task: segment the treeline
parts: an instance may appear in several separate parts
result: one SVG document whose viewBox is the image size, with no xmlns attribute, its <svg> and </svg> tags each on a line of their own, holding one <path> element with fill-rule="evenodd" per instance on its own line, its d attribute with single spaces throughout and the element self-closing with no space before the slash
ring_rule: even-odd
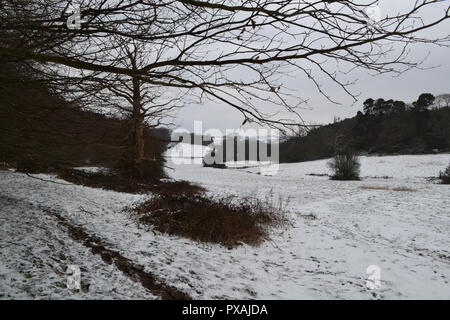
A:
<svg viewBox="0 0 450 320">
<path fill-rule="evenodd" d="M 31 172 L 44 172 L 63 167 L 94 165 L 99 166 L 105 166 L 122 170 L 128 169 L 127 158 L 131 154 L 132 144 L 129 134 L 129 120 L 125 118 L 109 116 L 91 111 L 84 110 L 75 103 L 68 102 L 61 96 L 54 92 L 46 82 L 34 77 L 32 72 L 15 63 L 0 63 L 0 163 L 15 167 L 22 171 Z M 147 157 L 155 162 L 163 160 L 161 156 L 170 138 L 169 131 L 165 129 L 152 129 L 147 127 L 143 132 L 147 141 L 145 152 Z"/>
<path fill-rule="evenodd" d="M 446 107 L 450 107 L 450 94 L 443 94 L 436 97 L 429 93 L 424 93 L 419 96 L 418 100 L 412 103 L 413 104 L 408 104 L 403 101 L 393 100 L 386 100 L 382 98 L 375 100 L 370 98 L 365 101 L 363 105 L 363 110 L 365 115 L 379 115 L 397 113 L 401 113 L 409 110 L 412 111 L 424 111 L 432 109 L 438 109 Z M 362 114 L 358 111 L 358 115 Z"/>
<path fill-rule="evenodd" d="M 450 95 L 441 95 L 435 98 L 432 94 L 424 93 L 412 104 L 408 104 L 402 101 L 379 99 L 367 99 L 363 105 L 363 112 L 359 111 L 355 117 L 337 122 L 314 129 L 304 136 L 290 138 L 280 144 L 280 162 L 294 162 L 316 160 L 330 157 L 334 155 L 337 145 L 359 153 L 400 154 L 414 154 L 440 152 L 450 150 Z"/>
</svg>

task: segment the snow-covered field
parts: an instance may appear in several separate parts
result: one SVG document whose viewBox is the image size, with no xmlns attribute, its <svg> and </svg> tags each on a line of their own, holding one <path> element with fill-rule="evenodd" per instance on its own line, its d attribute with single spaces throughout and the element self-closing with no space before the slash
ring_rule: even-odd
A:
<svg viewBox="0 0 450 320">
<path fill-rule="evenodd" d="M 350 182 L 330 181 L 324 174 L 329 173 L 325 161 L 319 161 L 280 165 L 278 174 L 271 176 L 260 175 L 258 168 L 233 169 L 223 170 L 202 167 L 198 164 L 169 165 L 171 177 L 197 182 L 205 186 L 212 195 L 234 194 L 266 196 L 271 193 L 276 200 L 279 195 L 289 200 L 288 206 L 294 225 L 284 232 L 274 232 L 272 240 L 257 248 L 244 246 L 232 250 L 216 245 L 208 245 L 153 232 L 139 226 L 121 209 L 146 198 L 142 195 L 132 195 L 72 185 L 47 175 L 38 176 L 64 184 L 54 184 L 9 171 L 0 171 L 0 298 L 137 298 L 148 299 L 157 298 L 137 283 L 132 281 L 113 265 L 107 264 L 90 250 L 68 236 L 67 231 L 45 212 L 45 208 L 56 210 L 68 221 L 102 240 L 107 248 L 118 252 L 160 279 L 197 299 L 379 299 L 450 299 L 450 187 L 427 179 L 436 176 L 450 162 L 450 154 L 437 155 L 370 157 L 362 157 L 362 181 Z M 91 286 L 80 294 L 67 289 L 64 271 L 68 264 L 80 266 L 82 282 Z M 381 272 L 381 288 L 372 290 L 366 287 L 367 267 L 377 265 Z M 396 191 L 396 188 L 409 188 L 413 191 Z"/>
</svg>

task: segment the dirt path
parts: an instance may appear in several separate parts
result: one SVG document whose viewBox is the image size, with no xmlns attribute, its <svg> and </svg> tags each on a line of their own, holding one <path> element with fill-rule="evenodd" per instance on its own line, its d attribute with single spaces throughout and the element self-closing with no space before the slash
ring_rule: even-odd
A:
<svg viewBox="0 0 450 320">
<path fill-rule="evenodd" d="M 57 225 L 61 227 L 66 231 L 70 238 L 90 250 L 92 254 L 100 256 L 103 261 L 110 265 L 114 265 L 125 276 L 133 281 L 138 283 L 148 290 L 154 295 L 160 297 L 164 300 L 184 300 L 191 299 L 187 294 L 170 285 L 166 285 L 151 273 L 144 271 L 144 267 L 135 263 L 123 256 L 117 251 L 107 248 L 108 244 L 100 238 L 90 234 L 81 227 L 71 223 L 55 210 L 44 206 L 34 204 L 24 201 L 4 196 L 0 196 L 1 202 L 6 202 L 24 205 L 25 207 L 33 207 L 46 214 L 57 221 Z M 28 227 L 33 228 L 33 226 Z"/>
</svg>

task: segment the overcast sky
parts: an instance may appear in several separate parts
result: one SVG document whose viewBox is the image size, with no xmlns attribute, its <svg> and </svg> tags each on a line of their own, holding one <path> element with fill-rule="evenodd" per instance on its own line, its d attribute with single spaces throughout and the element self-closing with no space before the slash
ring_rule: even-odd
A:
<svg viewBox="0 0 450 320">
<path fill-rule="evenodd" d="M 300 74 L 289 81 L 288 86 L 301 92 L 301 97 L 310 99 L 309 109 L 301 110 L 300 114 L 307 123 L 318 123 L 325 124 L 333 121 L 334 117 L 353 117 L 357 111 L 362 109 L 362 103 L 368 98 L 381 98 L 402 100 L 406 102 L 415 101 L 420 93 L 429 92 L 437 95 L 443 93 L 450 93 L 450 48 L 446 48 L 420 44 L 412 47 L 413 51 L 409 58 L 419 61 L 430 54 L 422 67 L 436 67 L 428 70 L 411 70 L 400 76 L 390 75 L 372 76 L 364 71 L 358 71 L 350 75 L 349 79 L 357 79 L 356 83 L 351 88 L 352 92 L 359 93 L 358 102 L 353 105 L 352 99 L 344 93 L 341 89 L 330 87 L 328 92 L 334 99 L 339 101 L 342 105 L 336 105 L 328 101 L 318 93 L 314 86 L 307 82 Z M 189 104 L 179 111 L 176 117 L 175 122 L 178 126 L 192 131 L 194 121 L 202 119 L 204 129 L 215 128 L 222 130 L 233 128 L 240 128 L 243 118 L 239 112 L 225 105 L 214 104 L 209 102 L 203 105 Z M 385 14 L 393 10 L 400 10 L 412 5 L 413 0 L 386 0 L 380 1 L 381 15 Z M 450 20 L 426 32 L 429 35 L 442 35 L 449 34 L 450 28 Z M 431 10 L 424 12 L 424 18 L 430 18 L 437 15 L 441 15 L 444 7 L 448 5 L 449 0 L 445 0 L 438 4 Z"/>
</svg>

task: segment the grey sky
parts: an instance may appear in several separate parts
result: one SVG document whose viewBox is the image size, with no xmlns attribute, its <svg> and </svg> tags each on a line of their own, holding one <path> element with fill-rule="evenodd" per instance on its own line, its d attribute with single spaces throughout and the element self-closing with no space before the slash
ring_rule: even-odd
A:
<svg viewBox="0 0 450 320">
<path fill-rule="evenodd" d="M 358 110 L 362 110 L 362 102 L 368 98 L 379 98 L 396 99 L 411 102 L 415 100 L 420 93 L 427 92 L 435 94 L 450 93 L 450 48 L 419 44 L 411 47 L 413 50 L 410 56 L 410 60 L 419 61 L 430 54 L 422 67 L 436 67 L 428 70 L 411 70 L 400 76 L 390 75 L 372 76 L 363 70 L 359 70 L 349 76 L 349 80 L 357 79 L 356 84 L 350 87 L 353 93 L 360 93 L 357 103 L 353 105 L 351 97 L 347 96 L 343 90 L 332 86 L 328 86 L 329 82 L 324 78 L 318 78 L 333 98 L 342 104 L 336 105 L 328 101 L 318 93 L 316 88 L 303 77 L 300 73 L 285 83 L 290 87 L 301 92 L 302 98 L 309 98 L 310 109 L 301 110 L 300 114 L 306 122 L 317 123 L 330 123 L 336 116 L 341 118 L 354 116 Z M 244 118 L 239 112 L 228 106 L 207 102 L 203 105 L 190 104 L 178 112 L 175 122 L 178 126 L 189 130 L 193 130 L 193 121 L 202 119 L 204 128 L 216 128 L 222 130 L 229 128 L 239 128 Z M 403 11 L 415 2 L 411 0 L 385 0 L 380 2 L 381 16 L 394 12 Z M 449 34 L 450 26 L 449 20 L 436 27 L 427 31 L 427 35 L 436 36 Z M 440 4 L 436 4 L 433 9 L 424 12 L 425 19 L 434 17 L 443 13 L 443 8 L 448 4 L 449 0 L 445 0 Z"/>
</svg>

